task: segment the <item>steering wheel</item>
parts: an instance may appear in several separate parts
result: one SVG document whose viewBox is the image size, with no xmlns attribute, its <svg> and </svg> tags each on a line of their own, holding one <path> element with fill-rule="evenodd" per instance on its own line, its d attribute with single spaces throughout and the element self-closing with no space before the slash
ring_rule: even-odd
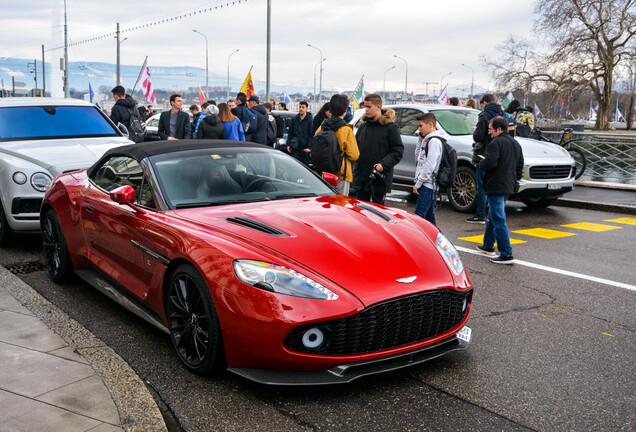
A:
<svg viewBox="0 0 636 432">
<path fill-rule="evenodd" d="M 263 177 L 252 180 L 250 183 L 247 184 L 245 188 L 245 192 L 251 192 L 256 190 L 265 184 L 271 182 L 271 180 L 267 178 L 261 178 Z"/>
</svg>

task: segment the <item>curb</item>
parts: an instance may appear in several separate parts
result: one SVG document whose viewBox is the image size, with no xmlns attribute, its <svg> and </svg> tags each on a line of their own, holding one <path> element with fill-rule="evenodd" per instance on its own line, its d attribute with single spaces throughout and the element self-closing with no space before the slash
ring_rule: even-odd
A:
<svg viewBox="0 0 636 432">
<path fill-rule="evenodd" d="M 606 203 L 575 200 L 561 197 L 552 205 L 555 206 L 566 207 L 583 209 L 603 211 L 628 214 L 636 214 L 636 207 L 617 204 Z"/>
<path fill-rule="evenodd" d="M 78 353 L 84 357 L 100 377 L 109 391 L 118 411 L 122 428 L 128 432 L 159 431 L 168 431 L 159 409 L 143 381 L 124 360 L 102 341 L 76 321 L 70 317 L 5 268 L 0 265 L 0 283 L 22 304 L 33 313 L 46 325 L 57 334 Z"/>
</svg>

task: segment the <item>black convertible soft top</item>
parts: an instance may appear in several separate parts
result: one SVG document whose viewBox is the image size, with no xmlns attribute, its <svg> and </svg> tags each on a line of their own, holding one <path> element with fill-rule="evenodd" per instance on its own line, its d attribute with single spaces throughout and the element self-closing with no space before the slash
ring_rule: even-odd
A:
<svg viewBox="0 0 636 432">
<path fill-rule="evenodd" d="M 175 140 L 153 141 L 139 143 L 113 148 L 109 150 L 87 170 L 88 175 L 92 176 L 94 170 L 106 161 L 114 156 L 128 156 L 138 161 L 140 161 L 147 157 L 155 155 L 182 151 L 203 149 L 238 148 L 256 148 L 271 149 L 271 147 L 249 142 L 240 141 L 199 139 L 197 140 Z"/>
</svg>

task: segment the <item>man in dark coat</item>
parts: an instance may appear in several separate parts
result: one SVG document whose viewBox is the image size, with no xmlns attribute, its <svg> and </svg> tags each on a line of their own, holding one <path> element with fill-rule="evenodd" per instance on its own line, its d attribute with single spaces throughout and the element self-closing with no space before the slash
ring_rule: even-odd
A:
<svg viewBox="0 0 636 432">
<path fill-rule="evenodd" d="M 225 128 L 218 116 L 219 110 L 216 105 L 208 105 L 206 112 L 207 113 L 201 122 L 198 130 L 195 136 L 196 139 L 226 139 L 226 133 Z"/>
<path fill-rule="evenodd" d="M 356 198 L 363 200 L 384 204 L 386 193 L 391 191 L 393 175 L 393 169 L 402 159 L 404 148 L 395 120 L 395 112 L 391 109 L 382 109 L 382 98 L 376 94 L 365 95 L 364 106 L 366 113 L 362 118 L 363 123 L 359 128 L 356 135 L 360 156 L 354 169 L 353 185 L 356 190 Z"/>
<path fill-rule="evenodd" d="M 304 101 L 299 102 L 299 113 L 292 119 L 288 133 L 287 143 L 288 149 L 292 156 L 307 166 L 309 166 L 311 158 L 311 140 L 312 136 L 311 132 L 313 119 L 312 115 L 308 110 L 308 103 Z"/>
<path fill-rule="evenodd" d="M 116 86 L 111 91 L 115 100 L 115 104 L 112 108 L 110 118 L 115 125 L 122 123 L 130 131 L 130 126 L 131 116 L 137 116 L 135 108 L 136 102 L 130 95 L 126 95 L 125 90 L 123 86 Z"/>
<path fill-rule="evenodd" d="M 267 145 L 267 125 L 269 120 L 269 116 L 267 110 L 264 106 L 259 104 L 259 100 L 258 96 L 253 95 L 248 99 L 247 106 L 250 109 L 256 114 L 257 118 L 257 126 L 255 131 L 251 135 L 251 141 L 260 144 Z"/>
<path fill-rule="evenodd" d="M 158 126 L 158 134 L 163 140 L 192 139 L 192 133 L 189 115 L 181 110 L 182 109 L 183 101 L 181 95 L 173 94 L 170 98 L 171 109 L 161 113 Z"/>
<path fill-rule="evenodd" d="M 484 172 L 477 166 L 485 153 L 488 145 L 492 139 L 488 133 L 489 123 L 494 117 L 504 115 L 500 104 L 496 102 L 493 94 L 484 94 L 480 100 L 480 104 L 483 110 L 479 115 L 477 124 L 473 134 L 473 158 L 472 162 L 476 167 L 475 171 L 476 179 L 476 208 L 475 215 L 471 218 L 467 219 L 467 222 L 474 223 L 485 224 L 486 208 L 486 198 L 483 185 Z"/>
<path fill-rule="evenodd" d="M 520 144 L 508 134 L 508 120 L 502 116 L 498 116 L 489 122 L 489 133 L 493 139 L 488 145 L 485 156 L 479 163 L 479 168 L 485 172 L 484 179 L 484 186 L 489 208 L 483 243 L 482 245 L 477 245 L 477 249 L 485 255 L 492 256 L 491 261 L 498 264 L 512 264 L 514 260 L 506 222 L 505 203 L 509 195 L 517 191 L 517 182 L 521 177 L 524 164 L 523 154 Z M 494 245 L 496 240 L 500 256 L 496 256 Z"/>
</svg>

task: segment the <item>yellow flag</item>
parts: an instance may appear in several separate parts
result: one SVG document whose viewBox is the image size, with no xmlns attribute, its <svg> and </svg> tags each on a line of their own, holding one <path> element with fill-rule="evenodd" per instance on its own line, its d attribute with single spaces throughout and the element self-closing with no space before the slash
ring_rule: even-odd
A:
<svg viewBox="0 0 636 432">
<path fill-rule="evenodd" d="M 254 92 L 254 88 L 252 79 L 251 74 L 251 69 L 250 69 L 241 88 L 241 92 L 245 93 L 247 98 L 248 98 L 255 94 Z"/>
</svg>

